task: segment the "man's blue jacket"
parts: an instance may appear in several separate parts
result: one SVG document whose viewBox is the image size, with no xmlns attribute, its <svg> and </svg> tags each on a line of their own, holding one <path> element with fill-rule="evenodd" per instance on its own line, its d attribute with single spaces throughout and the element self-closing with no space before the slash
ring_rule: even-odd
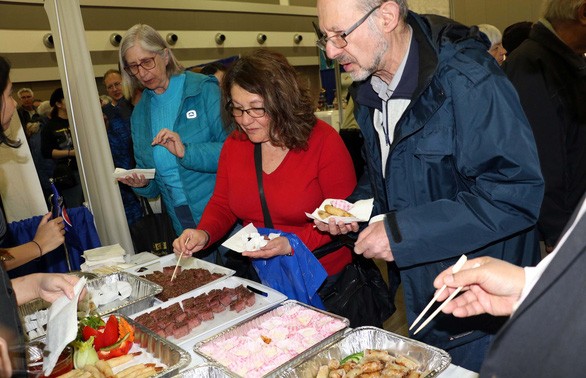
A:
<svg viewBox="0 0 586 378">
<path fill-rule="evenodd" d="M 374 109 L 381 109 L 382 101 L 374 91 L 368 79 L 350 89 L 355 102 L 355 117 L 364 136 L 365 146 L 366 172 L 352 198 L 375 197 L 375 214 L 386 214 L 385 225 L 391 249 L 403 283 L 408 322 L 412 323 L 434 294 L 433 281 L 438 274 L 453 264 L 463 253 L 469 257 L 490 256 L 521 265 L 535 265 L 539 259 L 539 250 L 534 228 L 542 200 L 544 187 L 533 135 L 514 88 L 491 56 L 487 54 L 487 40 L 477 35 L 477 29 L 451 24 L 433 30 L 428 20 L 411 12 L 407 20 L 413 31 L 413 39 L 405 71 L 393 96 L 412 100 L 396 126 L 383 179 L 379 139 L 373 127 Z M 446 349 L 454 347 L 495 332 L 502 323 L 502 319 L 486 316 L 458 319 L 450 315 L 440 314 L 416 336 L 424 342 Z"/>
</svg>

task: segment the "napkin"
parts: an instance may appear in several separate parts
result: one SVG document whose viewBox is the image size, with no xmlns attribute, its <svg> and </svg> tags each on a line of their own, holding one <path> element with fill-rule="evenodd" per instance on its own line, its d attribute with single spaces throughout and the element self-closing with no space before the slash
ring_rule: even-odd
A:
<svg viewBox="0 0 586 378">
<path fill-rule="evenodd" d="M 86 250 L 81 257 L 85 257 L 85 262 L 81 264 L 82 270 L 92 270 L 99 267 L 105 266 L 122 265 L 126 263 L 125 254 L 126 256 L 126 252 L 118 243 L 113 245 Z"/>
<path fill-rule="evenodd" d="M 155 175 L 155 169 L 132 169 L 128 170 L 121 168 L 115 168 L 115 170 L 113 173 L 113 177 L 116 178 L 123 178 L 131 175 L 134 173 L 141 175 L 141 174 L 145 176 L 145 179 L 153 179 Z"/>
<path fill-rule="evenodd" d="M 60 355 L 67 345 L 77 337 L 77 305 L 80 294 L 86 283 L 86 278 L 82 277 L 74 287 L 74 296 L 71 300 L 64 295 L 57 299 L 51 306 L 48 314 L 49 318 L 47 328 L 47 332 L 46 345 L 44 353 L 43 368 L 44 376 L 49 376 L 56 364 Z"/>
<path fill-rule="evenodd" d="M 267 244 L 268 240 L 265 240 L 264 237 L 259 234 L 255 226 L 251 222 L 223 243 L 222 246 L 239 253 L 246 251 L 254 251 L 258 250 Z M 269 240 L 275 239 L 281 235 L 278 233 L 269 233 L 268 236 Z"/>
<path fill-rule="evenodd" d="M 353 222 L 364 222 L 368 221 L 372 212 L 374 201 L 373 197 L 369 199 L 357 201 L 353 204 L 344 200 L 336 199 L 327 199 L 323 201 L 319 208 L 315 209 L 312 214 L 305 213 L 307 217 L 318 220 L 325 223 L 329 223 L 329 219 L 333 218 L 336 222 L 341 221 L 347 224 Z M 326 218 L 321 218 L 318 213 L 319 211 L 323 211 L 326 205 L 328 204 L 342 209 L 354 215 L 354 217 L 348 217 L 330 216 Z"/>
</svg>

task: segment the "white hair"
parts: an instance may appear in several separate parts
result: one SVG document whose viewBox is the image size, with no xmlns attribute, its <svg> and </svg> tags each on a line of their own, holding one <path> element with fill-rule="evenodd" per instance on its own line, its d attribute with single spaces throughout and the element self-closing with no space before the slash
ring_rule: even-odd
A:
<svg viewBox="0 0 586 378">
<path fill-rule="evenodd" d="M 491 43 L 491 48 L 495 46 L 497 44 L 502 42 L 502 34 L 499 29 L 492 25 L 488 24 L 481 24 L 479 25 L 478 26 L 479 30 L 486 35 Z"/>
</svg>

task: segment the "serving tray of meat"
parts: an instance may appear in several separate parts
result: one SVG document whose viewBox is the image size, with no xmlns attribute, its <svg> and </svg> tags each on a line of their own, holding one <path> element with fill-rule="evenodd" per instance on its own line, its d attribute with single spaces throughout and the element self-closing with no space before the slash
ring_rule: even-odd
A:
<svg viewBox="0 0 586 378">
<path fill-rule="evenodd" d="M 133 316 L 136 322 L 145 326 L 161 336 L 189 351 L 195 343 L 213 335 L 245 319 L 277 305 L 288 298 L 279 292 L 270 288 L 249 280 L 237 277 L 230 277 L 224 280 L 188 293 L 187 297 L 182 296 L 148 309 Z"/>
<path fill-rule="evenodd" d="M 293 300 L 287 300 L 276 307 L 254 317 L 243 321 L 197 344 L 194 348 L 195 352 L 202 356 L 212 363 L 217 363 L 229 370 L 232 374 L 242 377 L 259 377 L 272 376 L 300 361 L 303 357 L 340 338 L 350 323 L 347 319 L 315 308 Z"/>
<path fill-rule="evenodd" d="M 352 330 L 347 330 L 342 338 L 305 357 L 303 360 L 291 366 L 286 370 L 277 375 L 281 378 L 308 377 L 323 377 L 338 376 L 342 371 L 353 376 L 359 376 L 368 372 L 368 377 L 392 377 L 427 378 L 436 377 L 449 366 L 451 359 L 448 353 L 440 349 L 375 327 L 360 327 Z"/>
<path fill-rule="evenodd" d="M 181 258 L 176 274 L 175 279 L 171 280 L 177 261 L 177 257 L 173 254 L 161 257 L 158 264 L 154 264 L 147 266 L 143 272 L 136 272 L 148 280 L 157 284 L 163 287 L 162 292 L 155 297 L 162 302 L 167 301 L 172 298 L 179 297 L 184 294 L 193 290 L 225 279 L 234 275 L 235 271 L 227 268 L 192 257 L 187 257 Z"/>
</svg>

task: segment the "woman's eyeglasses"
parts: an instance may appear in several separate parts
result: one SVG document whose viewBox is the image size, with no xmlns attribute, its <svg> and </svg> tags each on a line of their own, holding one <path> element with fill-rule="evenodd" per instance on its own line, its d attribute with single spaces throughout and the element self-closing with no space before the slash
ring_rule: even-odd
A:
<svg viewBox="0 0 586 378">
<path fill-rule="evenodd" d="M 124 69 L 129 75 L 134 76 L 138 74 L 139 72 L 139 68 L 141 67 L 146 70 L 151 70 L 156 67 L 155 57 L 150 57 L 152 58 L 147 58 L 141 61 L 141 63 L 139 64 L 125 65 Z"/>
<path fill-rule="evenodd" d="M 255 118 L 259 118 L 263 117 L 266 113 L 266 109 L 262 107 L 254 107 L 246 109 L 234 107 L 232 103 L 233 102 L 229 102 L 226 107 L 226 108 L 230 113 L 233 117 L 240 117 L 244 115 L 244 113 L 248 114 L 251 117 Z"/>
</svg>

